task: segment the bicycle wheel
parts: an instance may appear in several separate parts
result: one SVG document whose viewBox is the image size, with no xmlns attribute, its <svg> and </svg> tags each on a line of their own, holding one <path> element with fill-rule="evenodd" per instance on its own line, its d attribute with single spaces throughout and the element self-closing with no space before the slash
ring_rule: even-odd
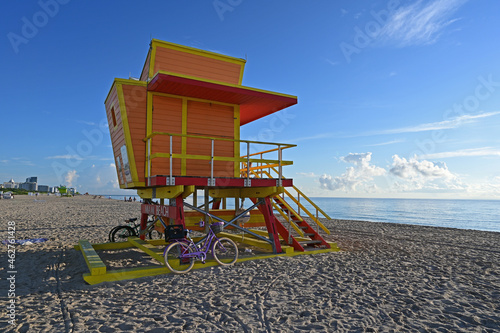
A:
<svg viewBox="0 0 500 333">
<path fill-rule="evenodd" d="M 118 226 L 111 232 L 110 239 L 113 242 L 120 242 L 127 241 L 127 237 L 136 236 L 137 236 L 135 232 L 131 227 L 127 226 Z"/>
<path fill-rule="evenodd" d="M 212 253 L 215 260 L 221 265 L 230 265 L 237 261 L 238 255 L 238 249 L 234 241 L 226 237 L 217 239 L 215 242 L 212 249 Z"/>
<path fill-rule="evenodd" d="M 187 254 L 193 252 L 192 248 L 186 244 L 178 242 L 174 242 L 165 249 L 164 256 L 166 266 L 170 270 L 175 273 L 186 273 L 191 270 L 194 264 L 194 257 L 186 258 L 182 258 L 182 254 Z"/>
<path fill-rule="evenodd" d="M 108 236 L 108 240 L 109 242 L 113 242 L 111 236 L 114 231 L 121 226 L 116 226 L 112 228 L 109 232 Z"/>
<path fill-rule="evenodd" d="M 164 237 L 164 235 L 162 233 L 155 229 L 152 229 L 148 234 L 149 239 L 154 240 L 163 239 Z"/>
</svg>

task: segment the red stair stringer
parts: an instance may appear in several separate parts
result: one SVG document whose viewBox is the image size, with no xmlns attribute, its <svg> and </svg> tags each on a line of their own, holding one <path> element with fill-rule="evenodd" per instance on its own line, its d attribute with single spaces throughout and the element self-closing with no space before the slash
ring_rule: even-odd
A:
<svg viewBox="0 0 500 333">
<path fill-rule="evenodd" d="M 277 227 L 278 232 L 284 240 L 288 243 L 289 236 L 289 232 L 285 226 L 275 217 L 274 216 L 275 223 Z M 305 250 L 303 246 L 292 236 L 290 236 L 294 250 L 300 251 L 304 252 Z"/>
<path fill-rule="evenodd" d="M 315 245 L 318 245 L 323 246 L 327 248 L 331 248 L 330 244 L 315 230 L 304 220 L 300 221 L 295 221 L 295 222 L 299 227 L 303 227 L 304 234 L 310 234 L 307 236 L 313 240 L 319 241 L 322 242 Z"/>
</svg>

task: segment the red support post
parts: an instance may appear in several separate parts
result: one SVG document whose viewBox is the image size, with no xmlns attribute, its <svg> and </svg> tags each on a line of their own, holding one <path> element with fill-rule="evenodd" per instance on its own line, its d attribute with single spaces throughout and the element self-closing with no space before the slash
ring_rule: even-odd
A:
<svg viewBox="0 0 500 333">
<path fill-rule="evenodd" d="M 185 228 L 184 229 L 186 228 L 185 224 L 184 213 L 184 206 L 183 197 L 182 195 L 178 195 L 180 196 L 176 197 L 176 211 L 175 224 L 180 225 L 181 225 Z"/>
<path fill-rule="evenodd" d="M 146 235 L 145 235 L 144 231 L 146 230 L 147 226 L 148 214 L 146 213 L 141 213 L 140 231 L 140 239 L 145 240 Z"/>
<path fill-rule="evenodd" d="M 282 253 L 281 243 L 280 245 L 278 230 L 275 221 L 275 217 L 273 213 L 273 208 L 269 197 L 265 197 L 265 205 L 259 205 L 258 208 L 263 215 L 265 219 L 266 225 L 269 235 L 270 239 L 274 242 L 273 247 L 275 253 Z M 251 199 L 255 204 L 257 201 L 257 199 L 253 198 Z"/>
<path fill-rule="evenodd" d="M 220 206 L 222 199 L 218 198 L 216 200 L 215 198 L 212 205 L 212 209 L 220 209 Z"/>
</svg>

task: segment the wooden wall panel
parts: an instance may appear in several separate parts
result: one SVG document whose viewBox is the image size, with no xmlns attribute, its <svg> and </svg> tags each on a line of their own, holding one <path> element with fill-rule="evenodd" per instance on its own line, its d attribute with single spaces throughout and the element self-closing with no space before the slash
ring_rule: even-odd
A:
<svg viewBox="0 0 500 333">
<path fill-rule="evenodd" d="M 187 134 L 194 135 L 216 137 L 234 139 L 234 108 L 230 106 L 197 101 L 188 101 L 187 110 Z M 211 140 L 192 138 L 188 138 L 187 143 L 187 154 L 210 156 L 212 149 Z M 209 161 L 201 160 L 188 160 L 187 165 L 187 175 L 198 176 L 210 176 L 211 169 Z M 234 157 L 234 143 L 231 141 L 224 141 L 214 140 L 214 156 Z M 214 166 L 214 176 L 225 177 L 232 177 L 234 174 L 234 162 L 220 161 L 215 161 Z"/>
<path fill-rule="evenodd" d="M 182 99 L 164 96 L 153 95 L 153 115 L 152 132 L 182 133 Z M 152 153 L 170 153 L 170 137 L 165 135 L 156 135 L 152 141 Z M 168 175 L 170 172 L 170 163 L 168 158 L 155 158 L 152 163 L 151 175 Z M 178 154 L 182 154 L 182 138 L 173 136 L 173 153 Z M 181 175 L 181 159 L 174 159 L 173 164 L 173 171 L 174 175 Z"/>
<path fill-rule="evenodd" d="M 106 100 L 105 105 L 107 116 L 111 139 L 114 157 L 114 160 L 116 165 L 118 180 L 120 185 L 122 186 L 125 184 L 124 179 L 123 169 L 123 165 L 118 165 L 117 163 L 122 161 L 120 149 L 125 143 L 122 120 L 121 118 L 120 109 L 116 85 L 114 85 L 107 99 Z M 112 112 L 115 116 L 116 126 L 114 126 Z M 121 175 L 119 170 L 122 170 Z"/>
<path fill-rule="evenodd" d="M 212 103 L 196 101 L 188 101 L 187 109 L 188 111 L 187 121 L 188 119 L 187 130 L 188 134 L 218 137 L 234 138 L 234 107 L 230 106 Z"/>
<path fill-rule="evenodd" d="M 129 156 L 129 160 L 135 157 L 135 164 L 139 182 L 145 182 L 146 143 L 142 140 L 147 136 L 146 132 L 147 112 L 147 90 L 145 86 L 127 85 L 122 85 L 127 115 L 128 124 L 131 136 L 132 145 L 134 153 L 134 156 Z"/>
<path fill-rule="evenodd" d="M 187 75 L 234 84 L 239 84 L 241 72 L 241 66 L 242 65 L 195 54 L 180 51 L 164 47 L 157 45 L 156 50 L 154 68 L 152 75 L 161 70 Z"/>
</svg>

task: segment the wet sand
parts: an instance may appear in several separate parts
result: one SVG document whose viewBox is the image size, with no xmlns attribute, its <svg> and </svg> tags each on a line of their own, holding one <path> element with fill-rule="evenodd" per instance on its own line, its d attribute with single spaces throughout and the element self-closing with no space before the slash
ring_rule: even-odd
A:
<svg viewBox="0 0 500 333">
<path fill-rule="evenodd" d="M 86 196 L 68 198 L 16 196 L 15 200 L 0 200 L 0 227 L 2 240 L 7 238 L 8 221 L 15 221 L 16 239 L 44 237 L 50 239 L 44 243 L 16 247 L 15 270 L 15 325 L 9 325 L 6 308 L 10 302 L 9 294 L 7 246 L 3 245 L 0 259 L 2 312 L 0 331 L 12 332 L 302 332 L 500 332 L 500 233 L 343 220 L 323 221 L 332 232 L 328 240 L 337 242 L 342 252 L 241 262 L 231 267 L 209 267 L 181 275 L 170 274 L 88 286 L 81 276 L 88 271 L 81 253 L 72 248 L 82 237 L 94 243 L 106 241 L 110 228 L 131 217 L 139 217 L 140 204 Z M 137 253 L 131 256 L 114 258 L 109 264 L 114 268 L 133 265 L 135 260 L 148 260 L 143 254 Z"/>
</svg>

